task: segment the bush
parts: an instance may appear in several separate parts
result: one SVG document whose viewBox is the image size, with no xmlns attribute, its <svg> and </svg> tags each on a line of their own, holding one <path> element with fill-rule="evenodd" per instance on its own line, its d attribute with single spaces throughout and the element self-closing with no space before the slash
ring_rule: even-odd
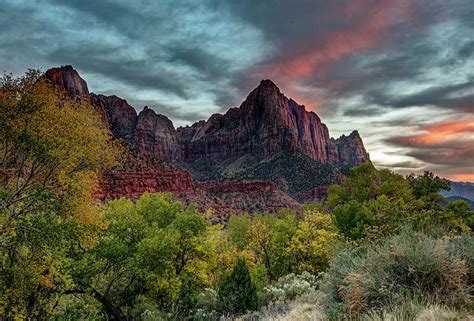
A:
<svg viewBox="0 0 474 321">
<path fill-rule="evenodd" d="M 264 292 L 267 299 L 267 302 L 292 300 L 299 297 L 313 293 L 316 291 L 317 283 L 317 277 L 307 272 L 304 272 L 300 274 L 294 274 L 292 273 L 280 278 L 275 284 L 268 286 L 264 288 Z"/>
<path fill-rule="evenodd" d="M 472 257 L 467 251 L 474 247 L 474 239 L 467 235 L 460 238 L 444 238 L 436 239 L 421 233 L 406 231 L 399 235 L 385 240 L 380 244 L 370 246 L 358 253 L 343 252 L 333 260 L 328 271 L 322 281 L 321 289 L 325 296 L 327 312 L 330 316 L 335 316 L 341 313 L 346 316 L 363 314 L 372 309 L 381 310 L 385 307 L 393 305 L 404 300 L 408 297 L 418 298 L 424 302 L 428 301 L 454 307 L 462 307 L 469 303 L 469 292 L 472 285 L 469 279 L 469 272 L 472 264 L 465 258 Z"/>
</svg>

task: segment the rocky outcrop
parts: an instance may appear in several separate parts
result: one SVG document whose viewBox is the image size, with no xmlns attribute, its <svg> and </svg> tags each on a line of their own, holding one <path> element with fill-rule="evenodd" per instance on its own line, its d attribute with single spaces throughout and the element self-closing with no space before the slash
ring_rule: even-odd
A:
<svg viewBox="0 0 474 321">
<path fill-rule="evenodd" d="M 151 156 L 157 159 L 171 161 L 180 161 L 182 157 L 181 147 L 178 142 L 175 129 L 171 121 L 164 115 L 157 114 L 146 106 L 138 115 L 133 137 L 131 144 L 136 150 Z"/>
<path fill-rule="evenodd" d="M 295 194 L 295 199 L 300 202 L 305 203 L 319 203 L 325 200 L 327 196 L 328 192 L 328 187 L 326 186 L 321 186 L 323 187 L 318 187 L 313 189 L 301 192 Z"/>
<path fill-rule="evenodd" d="M 239 108 L 232 108 L 224 115 L 214 114 L 205 122 L 200 122 L 177 130 L 179 142 L 183 145 L 183 161 L 190 163 L 201 159 L 222 160 L 249 155 L 265 158 L 281 152 L 298 151 L 321 163 L 345 163 L 354 165 L 369 161 L 369 157 L 363 146 L 362 141 L 355 139 L 350 141 L 344 136 L 339 140 L 330 139 L 327 127 L 314 112 L 306 111 L 305 107 L 284 96 L 273 82 L 269 80 L 262 80 L 259 86 L 253 90 Z"/>
<path fill-rule="evenodd" d="M 95 198 L 101 200 L 117 199 L 123 197 L 138 197 L 146 192 L 156 193 L 161 192 L 181 192 L 188 193 L 193 192 L 193 185 L 191 176 L 186 171 L 159 170 L 152 169 L 140 171 L 120 170 L 109 171 L 104 173 L 98 187 L 94 193 Z"/>
<path fill-rule="evenodd" d="M 331 143 L 336 146 L 338 157 L 338 161 L 343 164 L 355 165 L 364 163 L 370 161 L 369 155 L 366 151 L 363 144 L 362 140 L 357 130 L 355 130 L 348 136 L 342 135 L 340 138 L 331 140 Z"/>
<path fill-rule="evenodd" d="M 85 99 L 89 99 L 89 91 L 86 82 L 81 78 L 76 70 L 70 65 L 66 65 L 58 68 L 54 68 L 47 70 L 44 76 L 70 97 L 84 97 Z"/>
<path fill-rule="evenodd" d="M 103 118 L 112 132 L 114 138 L 119 138 L 130 144 L 132 143 L 135 132 L 135 128 L 137 121 L 137 112 L 133 107 L 129 105 L 127 101 L 114 95 L 112 96 L 99 95 L 92 93 L 90 95 L 92 103 L 103 116 Z"/>
<path fill-rule="evenodd" d="M 182 196 L 175 195 L 186 203 L 201 204 L 201 200 L 206 200 L 205 206 L 215 211 L 215 220 L 219 222 L 226 222 L 230 214 L 237 213 L 260 213 L 265 211 L 276 212 L 287 209 L 291 210 L 296 213 L 301 213 L 302 209 L 300 205 L 292 198 L 282 191 L 273 183 L 266 181 L 238 180 L 226 180 L 222 181 L 217 181 L 195 182 L 195 193 Z"/>
<path fill-rule="evenodd" d="M 127 103 L 127 101 L 116 96 L 108 96 L 91 94 L 91 99 L 92 103 L 103 115 L 111 130 L 114 137 L 122 140 L 129 144 L 134 150 L 159 160 L 174 161 L 180 161 L 182 157 L 182 151 L 177 139 L 175 129 L 171 121 L 164 115 L 157 114 L 151 109 L 146 106 L 138 115 L 134 108 Z"/>
</svg>

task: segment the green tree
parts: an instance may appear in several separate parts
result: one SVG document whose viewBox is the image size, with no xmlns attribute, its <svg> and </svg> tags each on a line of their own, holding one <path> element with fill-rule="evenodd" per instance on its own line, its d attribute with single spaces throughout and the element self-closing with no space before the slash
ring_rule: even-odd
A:
<svg viewBox="0 0 474 321">
<path fill-rule="evenodd" d="M 256 289 L 252 281 L 245 259 L 239 258 L 231 274 L 224 278 L 221 283 L 219 289 L 218 294 L 221 310 L 224 312 L 235 314 L 240 313 L 244 313 L 256 310 L 258 302 L 257 293 Z"/>
<path fill-rule="evenodd" d="M 291 239 L 287 247 L 288 261 L 292 263 L 294 273 L 301 273 L 305 271 L 314 274 L 324 271 L 327 268 L 329 261 L 335 253 L 337 246 L 340 242 L 340 238 L 336 226 L 334 225 L 332 216 L 328 214 L 324 214 L 318 211 L 310 210 L 305 210 L 303 214 L 303 219 L 299 222 L 298 227 Z"/>
<path fill-rule="evenodd" d="M 431 172 L 425 171 L 423 175 L 416 175 L 412 174 L 407 177 L 410 187 L 415 198 L 420 199 L 428 205 L 433 206 L 437 206 L 438 204 L 443 198 L 438 192 L 444 189 L 450 190 L 450 183 L 448 180 L 440 178 L 436 176 Z"/>
<path fill-rule="evenodd" d="M 333 213 L 334 217 L 335 224 L 338 228 L 345 236 L 355 240 L 362 238 L 366 236 L 366 228 L 371 226 L 372 222 L 370 213 L 365 205 L 355 200 L 350 200 L 349 202 L 339 205 L 335 208 Z"/>
<path fill-rule="evenodd" d="M 177 302 L 174 312 L 183 313 L 183 301 L 186 296 L 192 297 L 192 293 L 183 293 L 191 288 L 186 280 L 191 279 L 194 286 L 203 288 L 211 284 L 210 267 L 214 250 L 209 244 L 213 230 L 202 214 L 198 213 L 194 208 L 184 208 L 168 194 L 153 194 L 145 193 L 135 204 L 127 199 L 120 199 L 109 203 L 105 208 L 103 223 L 103 229 L 100 234 L 100 242 L 92 249 L 77 253 L 73 277 L 76 285 L 75 293 L 89 293 L 100 303 L 104 312 L 112 319 L 135 317 L 141 313 L 140 300 L 145 300 L 159 310 L 173 312 L 173 302 Z"/>
<path fill-rule="evenodd" d="M 92 106 L 80 101 L 70 100 L 57 90 L 36 71 L 30 70 L 25 76 L 17 78 L 5 75 L 0 84 L 0 313 L 4 318 L 44 318 L 53 312 L 56 298 L 74 286 L 69 273 L 69 260 L 67 255 L 72 247 L 88 248 L 96 242 L 95 233 L 98 215 L 97 207 L 92 200 L 91 193 L 102 171 L 114 165 L 117 154 L 110 134 Z"/>
</svg>

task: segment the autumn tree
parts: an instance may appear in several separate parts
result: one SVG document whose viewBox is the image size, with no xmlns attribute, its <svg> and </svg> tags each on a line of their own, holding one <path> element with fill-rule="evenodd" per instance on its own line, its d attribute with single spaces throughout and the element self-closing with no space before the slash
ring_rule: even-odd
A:
<svg viewBox="0 0 474 321">
<path fill-rule="evenodd" d="M 298 227 L 295 233 L 292 237 L 287 248 L 288 256 L 293 258 L 289 261 L 294 262 L 294 268 L 293 272 L 300 273 L 306 271 L 316 275 L 318 273 L 324 271 L 327 267 L 330 260 L 332 258 L 341 242 L 337 229 L 333 222 L 331 215 L 312 210 L 304 210 L 303 218 L 299 223 Z"/>
<path fill-rule="evenodd" d="M 0 315 L 7 317 L 43 318 L 49 311 L 51 298 L 59 292 L 64 291 L 71 285 L 70 276 L 64 271 L 67 263 L 63 256 L 71 246 L 88 246 L 95 240 L 87 225 L 93 225 L 98 215 L 95 205 L 91 198 L 91 192 L 100 173 L 115 163 L 116 154 L 110 133 L 105 127 L 96 111 L 84 102 L 67 99 L 36 71 L 30 70 L 25 76 L 17 78 L 7 75 L 3 77 L 0 87 L 0 260 Z"/>
</svg>

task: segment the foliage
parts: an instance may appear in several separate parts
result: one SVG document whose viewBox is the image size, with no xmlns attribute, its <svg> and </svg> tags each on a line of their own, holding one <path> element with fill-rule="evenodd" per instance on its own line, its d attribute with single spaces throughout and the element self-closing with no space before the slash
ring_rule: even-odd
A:
<svg viewBox="0 0 474 321">
<path fill-rule="evenodd" d="M 331 186 L 325 205 L 327 209 L 333 212 L 335 224 L 343 235 L 350 239 L 360 241 L 367 238 L 378 238 L 399 233 L 404 226 L 409 225 L 418 230 L 423 230 L 434 234 L 441 235 L 450 231 L 456 233 L 470 231 L 474 217 L 467 203 L 460 201 L 451 203 L 443 207 L 443 198 L 439 193 L 441 189 L 449 188 L 449 182 L 436 176 L 429 172 L 417 176 L 409 175 L 406 179 L 387 170 L 377 170 L 370 164 L 362 164 L 351 169 L 350 175 L 342 184 Z"/>
<path fill-rule="evenodd" d="M 439 195 L 440 189 L 449 189 L 449 183 L 429 172 L 405 177 L 365 164 L 350 169 L 318 164 L 299 154 L 276 155 L 273 161 L 288 180 L 289 193 L 295 193 L 332 182 L 342 172 L 350 174 L 341 184 L 331 186 L 325 204 L 307 205 L 299 215 L 289 212 L 232 215 L 226 226 L 210 224 L 211 210 L 200 214 L 193 206 L 185 207 L 167 194 L 144 194 L 136 200 L 120 199 L 99 205 L 92 200 L 93 189 L 102 171 L 114 166 L 121 149 L 111 138 L 98 113 L 82 98 L 71 100 L 60 93 L 35 70 L 21 78 L 5 76 L 0 87 L 0 319 L 74 319 L 213 320 L 247 313 L 244 318 L 276 319 L 379 318 L 411 318 L 457 316 L 457 309 L 469 309 L 474 279 L 474 242 L 471 234 L 474 216 L 467 203 L 461 200 L 448 202 Z M 282 183 L 273 166 L 264 160 L 260 162 L 241 160 L 242 170 L 235 174 L 244 177 L 260 177 Z M 236 164 L 209 164 L 220 167 L 222 176 Z M 323 180 L 315 183 L 310 176 L 316 172 Z M 301 168 L 296 174 L 287 170 Z"/>
<path fill-rule="evenodd" d="M 252 282 L 250 274 L 245 259 L 239 258 L 231 274 L 223 279 L 219 287 L 218 296 L 221 310 L 226 313 L 243 313 L 256 310 L 258 302 L 257 293 L 255 286 Z"/>
<path fill-rule="evenodd" d="M 376 170 L 371 163 L 365 163 L 351 168 L 349 176 L 342 184 L 331 186 L 328 191 L 328 196 L 325 203 L 326 207 L 331 209 L 350 200 L 354 200 L 360 203 L 376 199 L 383 196 L 391 200 L 401 199 L 405 201 L 410 201 L 412 197 L 409 184 L 403 177 L 388 170 Z"/>
<path fill-rule="evenodd" d="M 322 282 L 321 290 L 326 296 L 327 309 L 330 314 L 341 314 L 347 316 L 366 313 L 372 309 L 381 309 L 394 304 L 410 296 L 421 299 L 427 302 L 433 302 L 455 307 L 462 307 L 469 303 L 469 292 L 472 285 L 469 280 L 469 272 L 472 262 L 467 262 L 464 257 L 466 248 L 474 246 L 474 237 L 467 235 L 463 236 L 463 242 L 457 242 L 458 238 L 442 238 L 436 239 L 421 233 L 407 230 L 400 235 L 386 239 L 379 244 L 368 246 L 365 250 L 358 253 L 343 252 L 334 259 Z"/>
<path fill-rule="evenodd" d="M 318 211 L 306 210 L 303 214 L 303 219 L 299 221 L 297 229 L 290 240 L 286 251 L 288 256 L 293 264 L 292 271 L 299 273 L 307 272 L 315 274 L 324 271 L 327 267 L 330 260 L 335 254 L 341 242 L 339 234 L 333 222 L 333 218 L 329 214 L 324 214 Z"/>
<path fill-rule="evenodd" d="M 425 202 L 434 203 L 438 202 L 442 200 L 442 196 L 438 193 L 442 190 L 450 190 L 450 183 L 447 179 L 442 179 L 435 175 L 431 172 L 425 171 L 423 175 L 416 176 L 412 174 L 408 176 L 406 176 L 413 194 L 416 198 L 424 200 Z"/>
<path fill-rule="evenodd" d="M 43 78 L 38 71 L 30 70 L 24 77 L 14 78 L 6 74 L 0 84 L 0 277 L 0 315 L 6 317 L 29 318 L 41 318 L 54 313 L 55 303 L 60 293 L 67 291 L 74 285 L 69 271 L 70 261 L 67 254 L 72 247 L 88 248 L 97 241 L 97 219 L 100 215 L 90 195 L 98 176 L 103 170 L 114 165 L 117 154 L 109 133 L 95 110 L 84 102 L 68 100 Z"/>
<path fill-rule="evenodd" d="M 296 298 L 304 295 L 308 295 L 315 292 L 317 287 L 317 277 L 307 272 L 302 272 L 304 273 L 298 274 L 291 273 L 278 279 L 275 283 L 264 288 L 264 290 L 267 296 L 267 300 L 271 302 L 274 301 L 281 301 L 292 300 Z"/>
<path fill-rule="evenodd" d="M 102 305 L 105 313 L 115 318 L 144 312 L 137 309 L 138 301 L 144 299 L 151 300 L 158 309 L 175 313 L 179 315 L 186 314 L 195 304 L 194 289 L 211 285 L 211 278 L 208 273 L 214 257 L 214 248 L 211 244 L 213 229 L 201 214 L 192 208 L 183 208 L 179 202 L 173 201 L 169 194 L 149 194 L 145 193 L 135 204 L 126 199 L 117 200 L 109 203 L 105 209 L 103 224 L 106 228 L 101 233 L 100 242 L 92 250 L 79 253 L 74 276 L 78 286 L 77 292 L 90 292 Z"/>
</svg>

